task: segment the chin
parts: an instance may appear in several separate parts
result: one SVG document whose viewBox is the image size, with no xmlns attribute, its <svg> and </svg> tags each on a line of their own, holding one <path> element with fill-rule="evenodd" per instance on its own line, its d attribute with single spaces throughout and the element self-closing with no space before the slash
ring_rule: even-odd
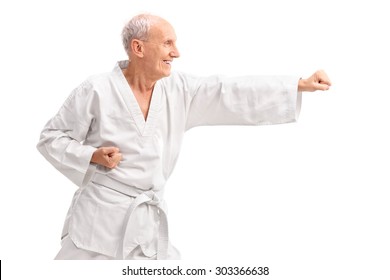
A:
<svg viewBox="0 0 390 280">
<path fill-rule="evenodd" d="M 167 71 L 169 72 L 164 72 L 163 75 L 163 77 L 167 77 L 170 76 L 171 72 L 172 71 Z"/>
</svg>

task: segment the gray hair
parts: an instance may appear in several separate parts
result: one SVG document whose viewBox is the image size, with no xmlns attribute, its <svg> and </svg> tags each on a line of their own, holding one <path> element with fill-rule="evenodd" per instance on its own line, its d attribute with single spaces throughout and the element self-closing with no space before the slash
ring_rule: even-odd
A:
<svg viewBox="0 0 390 280">
<path fill-rule="evenodd" d="M 152 23 L 153 16 L 149 14 L 141 14 L 132 18 L 124 27 L 122 31 L 122 42 L 125 50 L 128 55 L 129 55 L 129 43 L 134 39 L 143 40 L 147 40 L 149 35 L 149 31 Z"/>
</svg>

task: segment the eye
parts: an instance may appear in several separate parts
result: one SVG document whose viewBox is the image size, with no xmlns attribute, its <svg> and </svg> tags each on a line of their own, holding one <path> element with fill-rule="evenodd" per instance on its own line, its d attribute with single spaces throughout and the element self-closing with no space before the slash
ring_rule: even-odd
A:
<svg viewBox="0 0 390 280">
<path fill-rule="evenodd" d="M 168 47 L 172 46 L 173 42 L 170 40 L 168 40 L 164 42 L 164 46 Z"/>
</svg>

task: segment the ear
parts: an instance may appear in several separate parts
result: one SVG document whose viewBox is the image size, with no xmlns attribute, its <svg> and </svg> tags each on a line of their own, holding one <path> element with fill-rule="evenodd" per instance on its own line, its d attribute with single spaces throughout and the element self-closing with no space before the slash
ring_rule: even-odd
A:
<svg viewBox="0 0 390 280">
<path fill-rule="evenodd" d="M 141 58 L 144 56 L 144 45 L 142 41 L 137 39 L 133 39 L 130 44 L 130 49 L 133 54 Z"/>
</svg>

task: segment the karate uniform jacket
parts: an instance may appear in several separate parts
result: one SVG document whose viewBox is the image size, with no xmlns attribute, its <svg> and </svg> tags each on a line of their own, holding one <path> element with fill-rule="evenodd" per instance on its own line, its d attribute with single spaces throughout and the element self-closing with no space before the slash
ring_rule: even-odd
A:
<svg viewBox="0 0 390 280">
<path fill-rule="evenodd" d="M 146 121 L 126 79 L 121 70 L 127 67 L 128 61 L 119 61 L 112 72 L 92 76 L 87 79 L 72 92 L 58 112 L 44 127 L 37 148 L 50 163 L 79 187 L 75 194 L 65 221 L 63 236 L 69 235 L 77 247 L 120 259 L 124 258 L 138 247 L 146 257 L 159 259 L 178 258 L 178 252 L 169 244 L 165 204 L 163 198 L 164 185 L 171 174 L 177 160 L 184 133 L 191 128 L 203 125 L 257 125 L 286 123 L 295 121 L 299 113 L 301 94 L 297 92 L 299 77 L 279 76 L 248 76 L 231 78 L 219 76 L 199 77 L 173 71 L 170 76 L 157 81 L 154 87 L 148 116 Z M 92 155 L 97 148 L 104 146 L 114 146 L 119 148 L 123 157 L 117 168 L 111 169 L 90 163 Z"/>
</svg>

